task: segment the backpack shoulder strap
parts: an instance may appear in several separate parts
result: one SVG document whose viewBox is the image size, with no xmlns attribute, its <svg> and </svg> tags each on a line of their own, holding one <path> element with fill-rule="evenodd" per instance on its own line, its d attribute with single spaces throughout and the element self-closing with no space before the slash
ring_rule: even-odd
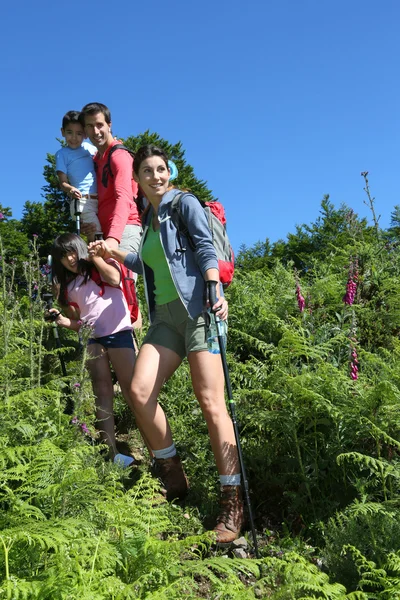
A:
<svg viewBox="0 0 400 600">
<path fill-rule="evenodd" d="M 196 247 L 194 242 L 190 234 L 186 223 L 182 214 L 181 207 L 181 200 L 187 194 L 184 192 L 180 192 L 175 195 L 171 203 L 171 218 L 177 230 L 177 234 L 180 248 L 181 253 L 182 252 L 186 251 L 182 243 L 181 235 L 185 236 L 192 251 L 195 251 Z"/>
<path fill-rule="evenodd" d="M 90 278 L 98 285 L 100 289 L 99 294 L 101 296 L 103 296 L 104 292 L 104 286 L 108 284 L 102 280 L 100 274 L 94 265 L 92 265 L 90 272 Z"/>
<path fill-rule="evenodd" d="M 103 187 L 107 188 L 108 184 L 108 180 L 109 176 L 113 177 L 111 166 L 111 157 L 114 152 L 119 149 L 122 149 L 126 151 L 134 158 L 133 152 L 123 145 L 124 144 L 117 144 L 113 145 L 110 149 L 108 153 L 107 162 L 103 169 L 102 176 L 102 183 Z"/>
</svg>

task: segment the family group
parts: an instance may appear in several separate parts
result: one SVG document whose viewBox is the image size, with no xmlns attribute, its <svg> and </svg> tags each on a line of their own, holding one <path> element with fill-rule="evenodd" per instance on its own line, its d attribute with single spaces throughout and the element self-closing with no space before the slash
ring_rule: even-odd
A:
<svg viewBox="0 0 400 600">
<path fill-rule="evenodd" d="M 185 358 L 188 362 L 194 392 L 206 421 L 221 486 L 219 515 L 214 529 L 218 543 L 229 543 L 238 537 L 243 523 L 243 502 L 239 460 L 232 421 L 227 411 L 224 396 L 224 376 L 220 355 L 209 352 L 207 344 L 207 306 L 225 322 L 229 313 L 220 278 L 217 258 L 208 222 L 201 204 L 190 192 L 182 195 L 180 208 L 193 244 L 182 249 L 181 237 L 171 216 L 171 204 L 179 190 L 171 184 L 171 163 L 162 148 L 152 145 L 141 146 L 133 157 L 113 135 L 110 110 L 102 103 L 89 103 L 80 111 L 70 111 L 63 118 L 62 131 L 66 144 L 56 153 L 56 170 L 62 190 L 70 197 L 71 217 L 81 216 L 81 232 L 87 236 L 88 244 L 76 233 L 62 234 L 55 240 L 52 253 L 53 284 L 61 311 L 53 309 L 56 324 L 78 332 L 84 322 L 93 327 L 88 343 L 88 367 L 96 400 L 96 417 L 102 440 L 109 446 L 110 458 L 129 468 L 134 458 L 117 452 L 113 412 L 113 370 L 151 456 L 155 472 L 162 484 L 167 500 L 183 499 L 188 492 L 189 483 L 175 446 L 167 416 L 158 401 L 159 391 Z M 137 354 L 133 341 L 130 314 L 121 286 L 122 265 L 143 277 L 150 325 Z"/>
</svg>

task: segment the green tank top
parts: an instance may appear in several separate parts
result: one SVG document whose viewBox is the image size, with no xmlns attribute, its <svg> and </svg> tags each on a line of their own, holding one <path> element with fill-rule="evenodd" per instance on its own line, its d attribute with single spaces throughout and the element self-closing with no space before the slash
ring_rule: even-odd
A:
<svg viewBox="0 0 400 600">
<path fill-rule="evenodd" d="M 147 234 L 142 247 L 142 260 L 153 270 L 155 286 L 155 301 L 157 305 L 162 305 L 177 299 L 179 296 L 177 292 L 169 269 L 161 243 L 159 229 L 155 232 L 151 224 L 147 230 Z"/>
</svg>

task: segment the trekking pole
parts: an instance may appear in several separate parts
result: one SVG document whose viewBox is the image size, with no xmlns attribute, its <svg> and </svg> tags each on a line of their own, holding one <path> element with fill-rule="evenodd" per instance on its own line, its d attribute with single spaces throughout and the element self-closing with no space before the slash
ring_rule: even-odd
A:
<svg viewBox="0 0 400 600">
<path fill-rule="evenodd" d="M 49 315 L 45 317 L 45 321 L 49 321 L 52 323 L 53 335 L 58 349 L 62 348 L 61 340 L 60 339 L 57 325 L 55 321 L 59 313 L 49 313 Z M 41 296 L 46 303 L 46 310 L 49 311 L 53 306 L 53 297 L 52 293 L 45 293 Z M 65 378 L 67 375 L 66 368 L 64 359 L 61 353 L 59 353 L 60 360 L 62 373 Z"/>
<path fill-rule="evenodd" d="M 53 334 L 55 341 L 57 349 L 61 349 L 62 346 L 59 334 L 58 327 L 55 321 L 60 313 L 50 313 L 45 317 L 45 321 L 50 321 L 52 324 Z M 46 310 L 49 311 L 53 306 L 53 297 L 52 293 L 45 293 L 41 296 L 46 303 Z M 66 398 L 66 405 L 64 411 L 65 414 L 71 415 L 73 412 L 73 402 L 71 396 L 68 394 Z M 67 373 L 64 358 L 60 352 L 58 353 L 60 361 L 62 373 L 64 377 L 67 377 Z"/>
<path fill-rule="evenodd" d="M 51 321 L 52 325 L 53 335 L 57 349 L 61 350 L 62 346 L 59 334 L 58 327 L 55 321 L 57 317 L 57 313 L 50 313 L 45 318 L 46 321 Z M 42 293 L 42 298 L 46 303 L 46 310 L 49 311 L 53 306 L 53 296 L 52 292 Z M 67 397 L 66 405 L 64 411 L 65 414 L 73 414 L 73 401 L 70 394 Z M 47 261 L 48 268 L 47 279 L 50 285 L 52 281 L 52 256 L 49 254 Z M 64 358 L 61 352 L 58 352 L 63 376 L 67 378 L 67 372 Z"/>
<path fill-rule="evenodd" d="M 80 235 L 80 217 L 81 213 L 80 208 L 80 199 L 76 198 L 74 198 L 74 207 L 75 211 L 74 211 L 76 222 L 76 233 L 79 237 Z"/>
<path fill-rule="evenodd" d="M 258 546 L 255 529 L 250 499 L 248 484 L 241 446 L 238 426 L 236 418 L 236 411 L 235 402 L 233 398 L 232 388 L 227 364 L 223 325 L 218 313 L 212 312 L 212 307 L 217 302 L 216 287 L 218 282 L 212 281 L 207 281 L 209 295 L 210 307 L 215 320 L 220 353 L 223 369 L 228 400 L 235 437 L 243 485 L 245 500 L 248 510 L 249 518 L 252 534 L 253 542 L 256 558 L 259 558 Z"/>
</svg>

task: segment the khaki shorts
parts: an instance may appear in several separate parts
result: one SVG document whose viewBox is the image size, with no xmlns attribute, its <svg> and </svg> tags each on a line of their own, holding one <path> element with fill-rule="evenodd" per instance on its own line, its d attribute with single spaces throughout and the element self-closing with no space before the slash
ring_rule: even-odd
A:
<svg viewBox="0 0 400 600">
<path fill-rule="evenodd" d="M 119 249 L 128 252 L 138 252 L 139 247 L 141 239 L 142 231 L 142 227 L 139 225 L 133 225 L 129 224 L 125 226 L 121 240 L 119 245 Z"/>
<path fill-rule="evenodd" d="M 172 350 L 183 359 L 189 353 L 195 351 L 207 351 L 206 328 L 206 323 L 202 314 L 195 319 L 191 319 L 180 299 L 177 299 L 173 301 L 156 307 L 155 318 L 146 335 L 143 344 L 156 344 Z"/>
</svg>

